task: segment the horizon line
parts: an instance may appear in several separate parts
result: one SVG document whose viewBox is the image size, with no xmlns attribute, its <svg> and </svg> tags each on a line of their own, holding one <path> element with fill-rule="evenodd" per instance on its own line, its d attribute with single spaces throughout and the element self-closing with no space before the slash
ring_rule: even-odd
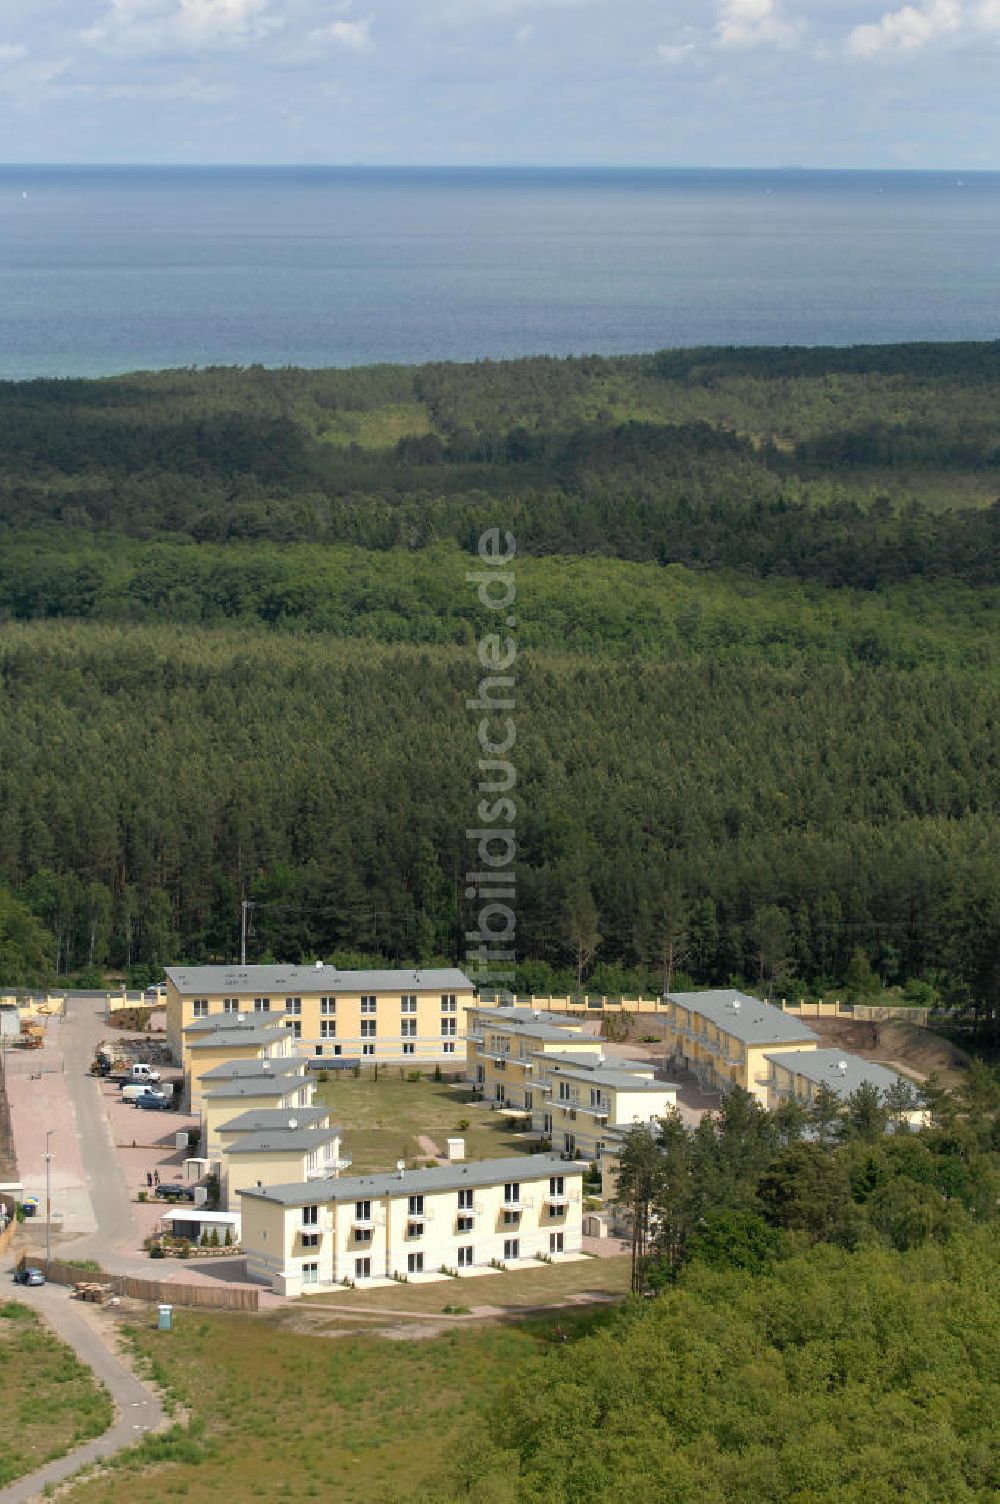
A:
<svg viewBox="0 0 1000 1504">
<path fill-rule="evenodd" d="M 455 163 L 265 161 L 58 161 L 54 160 L 18 161 L 0 161 L 0 171 L 18 171 L 42 169 L 81 170 L 121 169 L 134 170 L 207 170 L 380 171 L 430 172 L 553 172 L 728 173 L 799 175 L 878 175 L 962 174 L 969 176 L 1000 176 L 1000 167 L 970 167 L 958 165 L 890 166 L 812 166 L 786 163 L 760 166 L 648 163 L 535 163 L 513 162 Z"/>
</svg>

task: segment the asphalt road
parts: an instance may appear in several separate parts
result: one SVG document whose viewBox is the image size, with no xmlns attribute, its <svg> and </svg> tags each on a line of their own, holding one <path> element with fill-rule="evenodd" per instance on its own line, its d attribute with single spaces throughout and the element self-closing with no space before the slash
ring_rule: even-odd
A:
<svg viewBox="0 0 1000 1504">
<path fill-rule="evenodd" d="M 112 1272 L 148 1272 L 147 1267 L 113 1254 L 111 1249 L 135 1236 L 130 1196 L 114 1146 L 97 1079 L 88 1074 L 96 1045 L 105 1035 L 104 994 L 70 994 L 61 1034 L 67 1081 L 97 1231 L 53 1250 L 74 1258 L 94 1258 Z M 23 1504 L 38 1497 L 46 1485 L 68 1477 L 88 1462 L 109 1456 L 139 1440 L 144 1431 L 159 1428 L 165 1417 L 156 1393 L 142 1384 L 110 1346 L 108 1329 L 90 1306 L 71 1300 L 68 1289 L 52 1284 L 41 1287 L 17 1287 L 15 1297 L 34 1308 L 109 1390 L 117 1410 L 117 1421 L 103 1435 L 1 1490 L 0 1504 Z"/>
<path fill-rule="evenodd" d="M 117 1409 L 115 1423 L 101 1436 L 0 1490 L 0 1504 L 25 1504 L 39 1497 L 46 1485 L 60 1482 L 88 1463 L 107 1457 L 141 1440 L 143 1433 L 160 1427 L 164 1421 L 164 1411 L 155 1393 L 142 1384 L 111 1348 L 94 1308 L 71 1300 L 67 1289 L 54 1285 L 39 1287 L 16 1287 L 16 1298 L 36 1310 L 107 1388 Z"/>
</svg>

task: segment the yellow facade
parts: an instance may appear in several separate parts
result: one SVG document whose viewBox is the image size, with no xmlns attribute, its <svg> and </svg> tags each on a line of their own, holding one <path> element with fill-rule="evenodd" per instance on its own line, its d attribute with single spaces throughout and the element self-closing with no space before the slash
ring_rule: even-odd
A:
<svg viewBox="0 0 1000 1504">
<path fill-rule="evenodd" d="M 186 1079 L 191 1112 L 200 1112 L 203 1092 L 202 1081 L 206 1074 L 220 1066 L 235 1062 L 244 1062 L 248 1065 L 269 1059 L 278 1061 L 290 1057 L 290 1047 L 288 1039 L 278 1027 L 271 1030 L 221 1030 L 216 1033 L 185 1036 L 188 1043 L 186 1070 Z"/>
<path fill-rule="evenodd" d="M 287 1031 L 293 1050 L 311 1058 L 350 1058 L 375 1062 L 452 1063 L 459 1069 L 463 1063 L 466 1011 L 474 1002 L 473 984 L 457 969 L 343 972 L 334 967 L 174 967 L 166 972 L 166 1036 L 174 1057 L 187 1066 L 185 1031 L 193 1021 L 225 1015 L 277 1022 Z"/>
<path fill-rule="evenodd" d="M 500 1110 L 534 1113 L 541 1106 L 541 1097 L 536 1087 L 539 1067 L 535 1056 L 571 1051 L 584 1057 L 601 1058 L 602 1047 L 600 1039 L 582 1032 L 580 1021 L 543 1014 L 536 1010 L 498 1007 L 470 1008 L 466 1055 L 466 1077 L 487 1103 Z"/>
<path fill-rule="evenodd" d="M 764 1002 L 735 991 L 710 991 L 667 995 L 665 1053 L 696 1073 L 705 1090 L 724 1091 L 738 1085 L 767 1107 L 770 1067 L 765 1056 L 772 1050 L 815 1050 L 816 1035 L 797 1019 Z"/>
<path fill-rule="evenodd" d="M 204 1152 L 209 1158 L 218 1159 L 221 1152 L 219 1129 L 228 1121 L 251 1108 L 286 1110 L 311 1106 L 315 1085 L 307 1078 L 289 1078 L 277 1077 L 274 1082 L 242 1081 L 220 1084 L 202 1097 L 201 1112 Z"/>
<path fill-rule="evenodd" d="M 554 1150 L 599 1163 L 607 1152 L 613 1153 L 625 1133 L 635 1126 L 658 1123 L 676 1104 L 677 1089 L 672 1083 L 655 1080 L 652 1069 L 634 1069 L 595 1063 L 594 1068 L 539 1056 L 537 1060 L 538 1084 L 541 1106 L 532 1113 L 533 1127 L 552 1144 Z"/>
<path fill-rule="evenodd" d="M 266 1148 L 259 1141 L 268 1135 L 254 1135 L 255 1146 L 246 1152 L 223 1149 L 220 1182 L 224 1208 L 238 1213 L 240 1209 L 240 1192 L 245 1189 L 308 1181 L 312 1178 L 337 1176 L 350 1165 L 350 1158 L 342 1152 L 340 1133 L 314 1129 L 305 1134 L 277 1133 L 270 1136 L 271 1142 Z M 284 1147 L 282 1140 L 294 1141 L 299 1138 L 307 1138 L 313 1141 L 305 1147 Z"/>
<path fill-rule="evenodd" d="M 397 1277 L 417 1279 L 447 1270 L 458 1275 L 496 1263 L 511 1267 L 537 1259 L 579 1254 L 582 1246 L 582 1166 L 547 1156 L 530 1156 L 391 1176 L 354 1177 L 325 1185 L 272 1187 L 269 1191 L 247 1190 L 241 1195 L 242 1237 L 250 1277 L 267 1280 L 278 1293 L 296 1295 L 349 1282 L 361 1285 Z"/>
</svg>

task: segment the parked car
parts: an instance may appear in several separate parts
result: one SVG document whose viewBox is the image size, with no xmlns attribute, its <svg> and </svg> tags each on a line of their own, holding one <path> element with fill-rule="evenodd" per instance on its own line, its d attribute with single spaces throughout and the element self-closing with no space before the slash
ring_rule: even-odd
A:
<svg viewBox="0 0 1000 1504">
<path fill-rule="evenodd" d="M 121 1093 L 121 1100 L 134 1103 L 144 1096 L 151 1094 L 151 1088 L 147 1085 L 136 1083 L 132 1083 L 123 1087 Z"/>
<path fill-rule="evenodd" d="M 135 1099 L 135 1105 L 139 1108 L 146 1110 L 173 1110 L 174 1104 L 173 1096 L 164 1093 L 151 1091 L 144 1093 Z"/>
<path fill-rule="evenodd" d="M 194 1202 L 194 1191 L 192 1187 L 179 1182 L 168 1182 L 159 1184 L 158 1193 L 161 1199 Z"/>
<path fill-rule="evenodd" d="M 43 1286 L 46 1282 L 46 1277 L 42 1270 L 34 1266 L 26 1266 L 15 1272 L 14 1279 L 15 1283 L 27 1286 Z"/>
</svg>

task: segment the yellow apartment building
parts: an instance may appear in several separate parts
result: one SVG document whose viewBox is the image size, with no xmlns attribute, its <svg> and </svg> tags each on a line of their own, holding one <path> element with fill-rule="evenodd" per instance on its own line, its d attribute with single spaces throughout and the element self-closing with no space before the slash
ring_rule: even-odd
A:
<svg viewBox="0 0 1000 1504">
<path fill-rule="evenodd" d="M 373 1062 L 450 1064 L 460 1067 L 463 1061 L 466 1011 L 474 1003 L 474 984 L 456 968 L 428 969 L 345 970 L 318 962 L 313 966 L 203 966 L 166 970 L 166 1039 L 175 1056 L 185 1067 L 187 1031 L 193 1023 L 226 1015 L 278 1022 L 287 1032 L 294 1052 L 313 1058 L 347 1058 Z"/>
<path fill-rule="evenodd" d="M 602 1053 L 601 1040 L 583 1032 L 580 1022 L 562 1015 L 550 1015 L 537 1010 L 514 1007 L 477 1006 L 469 1009 L 466 1048 L 466 1078 L 485 1101 L 500 1111 L 532 1113 L 541 1108 L 542 1100 L 535 1087 L 538 1069 L 536 1056 L 571 1051 L 587 1059 L 601 1059 Z"/>
<path fill-rule="evenodd" d="M 401 1277 L 416 1281 L 438 1277 L 442 1268 L 461 1276 L 497 1263 L 517 1267 L 541 1257 L 556 1260 L 582 1252 L 582 1166 L 551 1156 L 526 1156 L 387 1174 L 245 1189 L 240 1194 L 243 1244 L 250 1278 L 267 1281 L 278 1294 L 294 1295 L 332 1288 L 347 1282 L 363 1286 Z"/>
<path fill-rule="evenodd" d="M 267 1059 L 275 1062 L 291 1058 L 289 1041 L 285 1032 L 277 1025 L 259 1023 L 253 1020 L 220 1020 L 202 1020 L 186 1029 L 184 1038 L 186 1087 L 191 1110 L 197 1112 L 200 1108 L 203 1078 L 221 1066 L 239 1062 L 251 1064 Z"/>
<path fill-rule="evenodd" d="M 816 1035 L 796 1018 L 771 1005 L 732 989 L 666 994 L 666 1055 L 695 1073 L 706 1090 L 723 1091 L 737 1084 L 766 1106 L 772 1069 L 766 1055 L 776 1050 L 809 1051 L 816 1049 Z"/>
<path fill-rule="evenodd" d="M 313 1105 L 314 1084 L 307 1077 L 278 1075 L 273 1080 L 265 1078 L 236 1078 L 217 1083 L 202 1095 L 201 1107 L 203 1154 L 217 1161 L 221 1156 L 220 1127 L 249 1110 L 271 1110 L 293 1112 Z"/>
<path fill-rule="evenodd" d="M 199 1111 L 205 1094 L 230 1081 L 259 1079 L 272 1080 L 276 1078 L 308 1080 L 308 1068 L 306 1062 L 294 1056 L 265 1057 L 259 1058 L 242 1058 L 226 1060 L 201 1073 L 197 1083 L 197 1097 L 193 1092 L 192 1111 Z"/>
<path fill-rule="evenodd" d="M 314 1180 L 336 1178 L 351 1165 L 351 1158 L 342 1151 L 342 1128 L 335 1126 L 324 1127 L 299 1126 L 293 1114 L 291 1126 L 240 1135 L 223 1150 L 220 1174 L 220 1186 L 223 1208 L 237 1213 L 240 1209 L 239 1193 L 245 1189 L 292 1183 L 307 1183 Z"/>
<path fill-rule="evenodd" d="M 554 1150 L 599 1164 L 606 1151 L 615 1152 L 624 1134 L 634 1126 L 658 1122 L 676 1105 L 677 1089 L 672 1083 L 655 1080 L 652 1066 L 637 1063 L 609 1065 L 601 1056 L 587 1057 L 536 1054 L 534 1091 L 533 1128 L 551 1143 Z"/>
<path fill-rule="evenodd" d="M 807 1107 L 813 1103 L 821 1087 L 825 1086 L 844 1103 L 863 1085 L 875 1086 L 883 1100 L 890 1091 L 906 1080 L 900 1074 L 881 1065 L 832 1048 L 822 1048 L 809 1051 L 771 1052 L 765 1057 L 772 1071 L 767 1081 L 768 1105 L 772 1110 L 794 1097 Z M 926 1109 L 919 1104 L 915 1093 L 915 1106 L 904 1116 L 912 1127 L 923 1126 L 927 1119 Z"/>
<path fill-rule="evenodd" d="M 330 1128 L 331 1113 L 328 1107 L 320 1105 L 285 1109 L 250 1108 L 218 1126 L 215 1137 L 222 1154 L 245 1135 L 284 1130 L 290 1128 Z"/>
</svg>

